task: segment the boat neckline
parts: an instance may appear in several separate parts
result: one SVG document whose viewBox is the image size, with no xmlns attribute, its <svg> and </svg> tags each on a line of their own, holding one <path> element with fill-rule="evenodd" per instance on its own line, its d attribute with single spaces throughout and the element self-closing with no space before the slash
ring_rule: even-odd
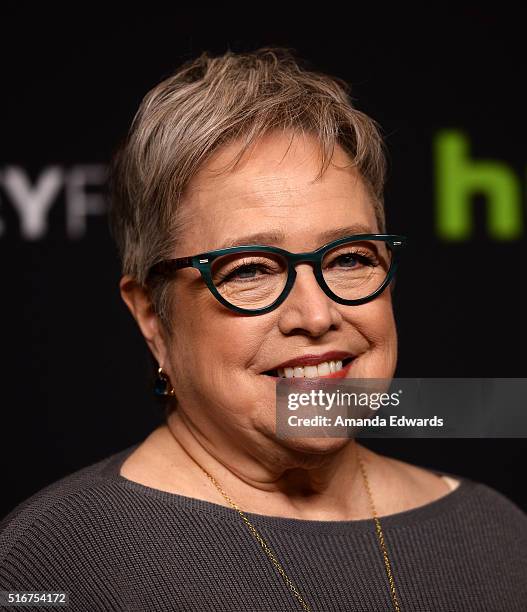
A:
<svg viewBox="0 0 527 612">
<path fill-rule="evenodd" d="M 101 462 L 100 476 L 116 483 L 128 490 L 158 500 L 182 510 L 215 515 L 222 519 L 239 522 L 241 518 L 236 509 L 202 499 L 154 488 L 129 479 L 119 473 L 126 458 L 141 444 L 138 442 L 112 455 Z M 459 481 L 458 486 L 441 497 L 426 504 L 410 509 L 388 515 L 378 517 L 384 528 L 399 528 L 416 526 L 418 523 L 443 516 L 446 512 L 454 510 L 471 492 L 478 483 L 466 477 L 429 468 L 425 468 L 439 476 L 448 476 Z M 285 529 L 291 532 L 327 532 L 332 533 L 347 532 L 351 530 L 370 531 L 375 525 L 373 518 L 353 520 L 323 520 L 305 519 L 253 513 L 244 511 L 245 516 L 252 522 L 271 529 Z"/>
</svg>

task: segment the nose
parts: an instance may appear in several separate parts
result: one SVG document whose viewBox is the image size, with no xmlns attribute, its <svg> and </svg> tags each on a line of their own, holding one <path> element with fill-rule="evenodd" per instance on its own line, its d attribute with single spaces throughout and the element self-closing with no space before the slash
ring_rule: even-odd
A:
<svg viewBox="0 0 527 612">
<path fill-rule="evenodd" d="M 321 336 L 329 330 L 338 328 L 342 320 L 337 304 L 323 292 L 315 277 L 312 265 L 305 263 L 296 265 L 296 277 L 294 285 L 286 299 L 279 309 L 280 314 L 279 327 L 283 334 L 301 333 L 315 337 Z"/>
</svg>

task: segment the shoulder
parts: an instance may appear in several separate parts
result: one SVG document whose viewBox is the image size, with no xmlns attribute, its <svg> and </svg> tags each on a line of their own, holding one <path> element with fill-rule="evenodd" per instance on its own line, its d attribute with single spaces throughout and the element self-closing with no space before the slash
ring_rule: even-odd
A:
<svg viewBox="0 0 527 612">
<path fill-rule="evenodd" d="M 120 576 L 124 560 L 123 545 L 128 528 L 122 507 L 133 507 L 122 494 L 117 483 L 104 475 L 111 463 L 130 450 L 126 449 L 85 467 L 54 482 L 34 494 L 13 509 L 0 523 L 0 590 L 29 591 L 68 591 L 71 609 L 112 610 L 122 609 L 114 591 L 114 582 Z"/>
<path fill-rule="evenodd" d="M 21 554 L 26 550 L 36 554 L 41 551 L 45 559 L 83 539 L 86 547 L 105 524 L 115 520 L 117 516 L 119 490 L 108 478 L 104 477 L 105 471 L 111 462 L 123 455 L 129 449 L 125 449 L 63 477 L 38 491 L 18 505 L 0 521 L 0 565 L 12 555 Z"/>
<path fill-rule="evenodd" d="M 423 507 L 430 505 L 430 516 L 433 508 L 442 509 L 438 516 L 451 517 L 456 513 L 470 513 L 470 521 L 464 522 L 465 526 L 471 525 L 485 526 L 489 528 L 498 526 L 512 533 L 514 524 L 522 530 L 521 536 L 527 544 L 527 514 L 502 492 L 480 481 L 461 475 L 428 468 L 378 454 L 382 486 L 392 504 L 398 504 L 400 511 Z"/>
<path fill-rule="evenodd" d="M 101 477 L 107 465 L 124 451 L 121 451 L 84 467 L 57 480 L 42 488 L 20 503 L 7 514 L 0 522 L 0 531 L 4 530 L 8 525 L 16 523 L 24 523 L 35 516 L 35 513 L 45 512 L 58 503 L 98 485 L 103 481 Z"/>
</svg>

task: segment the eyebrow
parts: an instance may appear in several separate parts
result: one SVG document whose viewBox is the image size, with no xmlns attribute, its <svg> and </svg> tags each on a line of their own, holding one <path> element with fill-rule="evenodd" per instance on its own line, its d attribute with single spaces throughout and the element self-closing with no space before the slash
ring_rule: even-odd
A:
<svg viewBox="0 0 527 612">
<path fill-rule="evenodd" d="M 227 248 L 237 246 L 255 245 L 275 246 L 283 244 L 286 238 L 286 234 L 281 230 L 274 230 L 266 232 L 260 232 L 229 239 L 217 248 Z M 358 223 L 349 226 L 336 228 L 319 233 L 318 236 L 321 246 L 327 243 L 345 236 L 357 234 L 368 234 L 375 233 L 371 227 Z"/>
</svg>

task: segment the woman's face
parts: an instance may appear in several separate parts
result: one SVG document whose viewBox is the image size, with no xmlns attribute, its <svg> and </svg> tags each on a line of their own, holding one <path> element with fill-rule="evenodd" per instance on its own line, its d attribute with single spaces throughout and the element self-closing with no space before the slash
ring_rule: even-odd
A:
<svg viewBox="0 0 527 612">
<path fill-rule="evenodd" d="M 346 373 L 347 377 L 392 378 L 396 365 L 397 339 L 389 288 L 369 303 L 357 306 L 340 305 L 329 298 L 317 284 L 310 263 L 298 264 L 295 285 L 286 300 L 272 312 L 256 316 L 243 316 L 228 310 L 214 298 L 195 269 L 181 269 L 174 281 L 173 338 L 165 343 L 161 362 L 170 377 L 179 401 L 179 409 L 199 428 L 212 434 L 212 430 L 234 435 L 247 448 L 265 438 L 275 440 L 275 378 L 263 373 L 284 362 L 310 354 L 318 355 L 331 351 L 343 351 L 356 356 Z M 210 170 L 217 170 L 238 151 L 235 143 L 218 151 L 189 184 L 181 209 L 184 227 L 174 258 L 239 244 L 265 244 L 278 246 L 293 252 L 312 251 L 335 238 L 355 233 L 379 233 L 371 197 L 357 171 L 352 168 L 339 168 L 350 161 L 340 146 L 336 148 L 333 162 L 319 181 L 313 182 L 320 164 L 318 143 L 311 136 L 295 137 L 291 145 L 289 136 L 273 132 L 264 137 L 233 172 L 213 176 Z M 307 444 L 321 450 L 342 446 L 343 441 L 335 438 L 305 441 L 293 438 L 279 442 L 286 447 L 304 449 Z"/>
</svg>

